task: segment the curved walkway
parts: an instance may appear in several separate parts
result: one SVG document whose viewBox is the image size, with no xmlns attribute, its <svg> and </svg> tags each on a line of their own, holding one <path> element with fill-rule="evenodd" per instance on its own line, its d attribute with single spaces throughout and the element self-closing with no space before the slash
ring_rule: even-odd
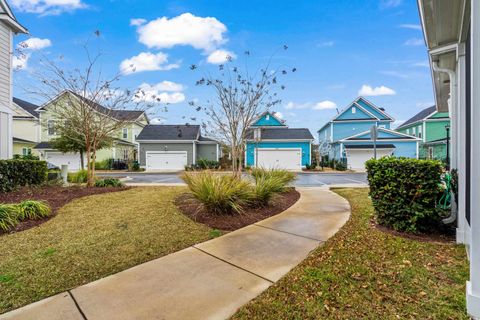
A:
<svg viewBox="0 0 480 320">
<path fill-rule="evenodd" d="M 324 187 L 297 188 L 301 194 L 300 200 L 294 205 L 280 214 L 217 238 L 143 264 L 63 293 L 51 297 L 2 315 L 0 319 L 29 319 L 42 320 L 89 319 L 224 319 L 229 317 L 240 307 L 264 291 L 303 260 L 313 250 L 338 231 L 348 219 L 350 214 L 350 207 L 347 201 Z"/>
</svg>

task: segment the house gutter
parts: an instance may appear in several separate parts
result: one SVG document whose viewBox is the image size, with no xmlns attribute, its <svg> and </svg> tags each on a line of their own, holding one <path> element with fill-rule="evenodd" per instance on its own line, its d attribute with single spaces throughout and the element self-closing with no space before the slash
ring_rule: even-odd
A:
<svg viewBox="0 0 480 320">
<path fill-rule="evenodd" d="M 456 75 L 454 70 L 446 68 L 440 68 L 437 61 L 432 62 L 432 67 L 434 71 L 439 72 L 445 73 L 449 76 L 450 84 L 450 93 L 449 110 L 449 114 L 451 120 L 452 118 L 452 111 L 454 106 L 453 105 L 455 102 L 455 89 Z M 456 221 L 457 219 L 457 214 L 456 203 L 453 207 L 453 202 L 452 205 L 451 215 L 441 221 L 445 224 L 450 224 Z M 453 201 L 453 196 L 452 199 Z"/>
</svg>

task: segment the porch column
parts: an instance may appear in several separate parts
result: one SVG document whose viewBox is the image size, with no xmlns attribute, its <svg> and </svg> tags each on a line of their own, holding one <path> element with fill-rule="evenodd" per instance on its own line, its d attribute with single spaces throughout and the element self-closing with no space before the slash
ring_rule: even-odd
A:
<svg viewBox="0 0 480 320">
<path fill-rule="evenodd" d="M 472 123 L 471 142 L 472 148 L 471 191 L 472 195 L 471 200 L 471 221 L 470 225 L 471 229 L 470 238 L 470 280 L 467 284 L 467 310 L 472 317 L 476 318 L 480 318 L 480 164 L 478 160 L 480 155 L 480 118 L 480 86 L 480 1 L 472 0 L 471 3 L 472 7 L 471 14 L 471 44 L 472 52 L 471 71 L 472 77 L 471 81 L 472 93 L 471 99 L 472 111 Z"/>
<path fill-rule="evenodd" d="M 466 124 L 465 120 L 466 110 L 466 98 L 465 67 L 465 43 L 460 43 L 457 50 L 457 108 L 456 119 L 454 120 L 457 124 L 457 136 L 458 138 L 455 146 L 451 145 L 457 150 L 458 188 L 457 219 L 456 239 L 457 243 L 465 243 L 465 238 L 466 218 L 465 214 L 466 210 L 465 202 L 466 170 L 466 154 L 465 150 L 466 146 L 465 142 L 466 136 Z"/>
</svg>

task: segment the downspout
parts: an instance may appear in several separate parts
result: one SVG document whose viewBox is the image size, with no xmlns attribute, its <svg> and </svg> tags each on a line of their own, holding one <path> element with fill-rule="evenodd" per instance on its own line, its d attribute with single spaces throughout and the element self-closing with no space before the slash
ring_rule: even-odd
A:
<svg viewBox="0 0 480 320">
<path fill-rule="evenodd" d="M 440 68 L 437 61 L 434 61 L 432 65 L 434 71 L 439 72 L 445 73 L 449 76 L 450 84 L 450 98 L 448 102 L 449 106 L 449 116 L 452 120 L 452 113 L 453 105 L 455 102 L 455 90 L 456 76 L 455 72 L 451 69 L 445 68 Z M 453 196 L 452 199 L 452 206 L 450 215 L 441 221 L 445 224 L 451 224 L 457 220 L 457 210 L 455 201 Z M 451 160 L 449 159 L 449 160 L 451 164 Z M 446 142 L 449 143 L 449 141 Z"/>
</svg>

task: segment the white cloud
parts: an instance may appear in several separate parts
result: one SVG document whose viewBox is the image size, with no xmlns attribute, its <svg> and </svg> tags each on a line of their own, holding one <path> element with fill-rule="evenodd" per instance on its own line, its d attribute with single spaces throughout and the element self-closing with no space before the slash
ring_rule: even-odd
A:
<svg viewBox="0 0 480 320">
<path fill-rule="evenodd" d="M 195 16 L 190 13 L 186 13 L 170 19 L 165 17 L 158 18 L 138 27 L 137 31 L 139 35 L 139 41 L 150 48 L 170 48 L 179 45 L 186 45 L 191 46 L 196 49 L 200 49 L 205 51 L 210 52 L 216 49 L 227 41 L 223 34 L 228 30 L 225 25 L 213 17 L 199 17 Z"/>
<path fill-rule="evenodd" d="M 134 19 L 130 19 L 130 26 L 139 26 L 144 24 L 148 21 L 146 19 L 140 18 L 132 18 Z"/>
<path fill-rule="evenodd" d="M 394 95 L 397 93 L 392 89 L 387 87 L 382 85 L 383 86 L 376 87 L 374 88 L 368 85 L 363 85 L 359 91 L 358 90 L 358 95 L 363 96 L 377 96 L 390 95 Z"/>
<path fill-rule="evenodd" d="M 319 47 L 330 47 L 334 46 L 334 41 L 325 41 L 320 43 L 316 46 Z"/>
<path fill-rule="evenodd" d="M 430 64 L 428 60 L 424 60 L 426 61 L 422 61 L 414 63 L 413 62 L 413 66 L 418 67 L 423 67 L 430 68 Z"/>
<path fill-rule="evenodd" d="M 332 109 L 336 108 L 337 105 L 333 102 L 328 100 L 324 100 L 316 103 L 309 102 L 303 103 L 288 102 L 284 107 L 284 109 L 289 110 L 309 109 L 316 110 L 321 110 Z"/>
<path fill-rule="evenodd" d="M 232 52 L 227 50 L 219 49 L 220 50 L 216 50 L 209 54 L 206 61 L 212 64 L 221 64 L 227 62 L 229 58 L 234 59 L 236 59 L 236 55 Z"/>
<path fill-rule="evenodd" d="M 40 50 L 51 46 L 51 40 L 46 38 L 42 39 L 33 37 L 28 39 L 17 44 L 17 48 L 25 50 Z"/>
<path fill-rule="evenodd" d="M 13 0 L 10 2 L 14 8 L 15 8 L 19 11 L 24 12 L 35 13 L 43 15 L 56 15 L 65 12 L 73 11 L 78 9 L 82 9 L 88 7 L 80 0 Z"/>
<path fill-rule="evenodd" d="M 436 104 L 434 102 L 430 102 L 428 101 L 426 102 L 418 102 L 416 103 L 416 107 L 422 109 L 430 107 Z"/>
<path fill-rule="evenodd" d="M 404 45 L 409 46 L 420 46 L 424 45 L 424 40 L 420 38 L 412 38 L 405 41 Z"/>
<path fill-rule="evenodd" d="M 168 64 L 168 55 L 164 53 L 160 52 L 156 54 L 149 52 L 143 52 L 138 55 L 122 61 L 120 65 L 120 70 L 126 74 L 128 74 L 145 71 L 169 70 L 179 68 L 179 63 Z"/>
<path fill-rule="evenodd" d="M 283 119 L 284 117 L 283 113 L 276 111 L 275 113 L 274 111 L 274 115 L 280 119 Z"/>
<path fill-rule="evenodd" d="M 13 56 L 12 62 L 12 66 L 14 70 L 23 70 L 27 68 L 28 66 L 28 61 L 30 57 L 30 55 L 28 52 L 27 54 L 23 54 L 18 56 Z"/>
<path fill-rule="evenodd" d="M 324 100 L 326 101 L 322 101 L 315 104 L 312 109 L 317 110 L 335 109 L 337 107 L 336 103 L 333 102 L 329 100 Z"/>
<path fill-rule="evenodd" d="M 403 24 L 399 25 L 399 28 L 409 29 L 416 30 L 421 30 L 421 26 L 417 24 Z"/>
<path fill-rule="evenodd" d="M 147 102 L 162 103 L 172 104 L 179 103 L 185 101 L 185 95 L 181 92 L 183 89 L 183 85 L 176 83 L 168 81 L 165 81 L 152 85 L 146 83 L 140 84 L 139 88 L 144 94 L 143 100 Z"/>
<path fill-rule="evenodd" d="M 383 8 L 394 8 L 400 6 L 402 4 L 403 0 L 381 0 L 380 5 Z"/>
</svg>

